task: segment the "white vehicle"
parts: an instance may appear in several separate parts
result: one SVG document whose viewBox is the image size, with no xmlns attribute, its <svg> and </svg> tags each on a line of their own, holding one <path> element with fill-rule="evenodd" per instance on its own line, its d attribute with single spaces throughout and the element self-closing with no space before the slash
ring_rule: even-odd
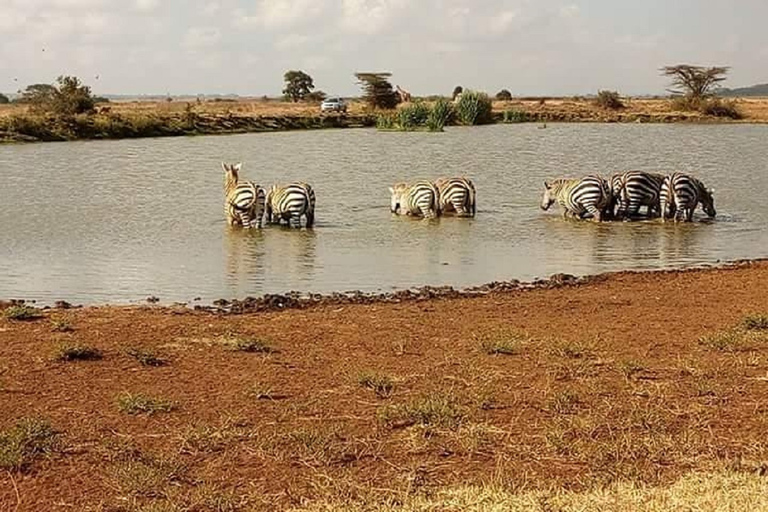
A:
<svg viewBox="0 0 768 512">
<path fill-rule="evenodd" d="M 347 112 L 347 104 L 342 98 L 338 97 L 329 97 L 322 102 L 321 107 L 321 112 Z"/>
</svg>

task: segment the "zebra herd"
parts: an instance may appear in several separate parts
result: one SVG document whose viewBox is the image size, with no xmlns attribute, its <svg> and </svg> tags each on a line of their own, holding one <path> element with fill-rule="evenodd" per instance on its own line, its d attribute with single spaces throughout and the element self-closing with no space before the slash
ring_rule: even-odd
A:
<svg viewBox="0 0 768 512">
<path fill-rule="evenodd" d="M 668 175 L 639 171 L 629 171 L 611 176 L 608 180 L 598 175 L 590 175 L 577 179 L 560 178 L 546 182 L 541 207 L 545 211 L 556 202 L 563 208 L 563 217 L 580 218 L 592 217 L 596 221 L 615 219 L 629 219 L 639 216 L 641 207 L 645 207 L 644 217 L 691 221 L 694 211 L 699 204 L 710 218 L 716 215 L 712 190 L 706 188 L 700 180 L 688 174 L 677 172 Z M 225 174 L 225 212 L 228 223 L 233 226 L 262 228 L 264 218 L 269 223 L 300 224 L 304 216 L 306 228 L 312 228 L 315 218 L 315 192 L 309 184 L 301 182 L 273 186 L 268 190 L 253 182 L 239 180 L 240 164 L 221 164 Z M 392 213 L 429 219 L 453 212 L 460 217 L 474 217 L 476 213 L 476 189 L 471 179 L 463 177 L 447 177 L 433 181 L 421 180 L 410 183 L 397 183 L 390 188 Z"/>
<path fill-rule="evenodd" d="M 646 208 L 645 217 L 661 217 L 662 221 L 669 219 L 691 222 L 694 211 L 699 204 L 707 215 L 712 219 L 716 214 L 712 189 L 707 188 L 700 180 L 686 173 L 676 172 L 669 175 L 639 171 L 629 171 L 619 174 L 614 174 L 609 180 L 597 175 L 591 175 L 578 179 L 561 178 L 544 182 L 545 188 L 541 204 L 543 210 L 548 210 L 555 201 L 563 208 L 563 216 L 580 219 L 590 216 L 597 221 L 616 219 L 629 219 L 639 216 L 641 206 Z"/>
</svg>

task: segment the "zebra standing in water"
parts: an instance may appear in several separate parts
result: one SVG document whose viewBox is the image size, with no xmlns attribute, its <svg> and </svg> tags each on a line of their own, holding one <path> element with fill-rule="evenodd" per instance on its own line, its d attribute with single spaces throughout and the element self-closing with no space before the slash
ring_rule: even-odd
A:
<svg viewBox="0 0 768 512">
<path fill-rule="evenodd" d="M 391 195 L 391 212 L 401 215 L 406 215 L 421 216 L 425 218 L 433 218 L 441 215 L 441 211 L 439 199 L 439 193 L 436 186 L 432 183 L 428 181 L 418 181 L 412 184 L 402 183 L 398 183 L 389 188 Z"/>
<path fill-rule="evenodd" d="M 461 217 L 474 217 L 476 212 L 476 190 L 474 184 L 471 179 L 463 177 L 457 177 L 451 178 L 443 177 L 435 181 L 435 185 L 438 191 L 440 208 L 442 212 L 454 212 Z"/>
<path fill-rule="evenodd" d="M 301 226 L 301 216 L 305 216 L 307 228 L 313 228 L 316 198 L 313 188 L 308 183 L 298 182 L 285 185 L 273 185 L 267 194 L 266 201 L 266 216 L 268 222 L 279 222 L 285 219 L 290 227 L 291 219 Z"/>
<path fill-rule="evenodd" d="M 242 167 L 241 163 L 233 165 L 222 163 L 222 167 L 225 173 L 225 212 L 228 224 L 232 226 L 241 226 L 247 228 L 253 227 L 262 228 L 262 218 L 265 207 L 265 192 L 264 188 L 250 181 L 239 181 L 239 173 Z"/>
<path fill-rule="evenodd" d="M 647 216 L 650 217 L 660 210 L 660 194 L 664 178 L 661 174 L 638 171 L 629 171 L 613 175 L 611 179 L 612 194 L 617 207 L 616 216 L 620 218 L 630 218 L 638 214 L 641 206 L 647 206 Z"/>
<path fill-rule="evenodd" d="M 561 178 L 548 182 L 544 182 L 545 189 L 540 207 L 547 211 L 556 200 L 563 209 L 563 217 L 583 218 L 588 213 L 598 222 L 602 221 L 607 209 L 611 203 L 612 194 L 608 182 L 600 176 L 592 175 L 579 179 L 571 179 Z"/>
<path fill-rule="evenodd" d="M 660 207 L 663 220 L 673 217 L 675 221 L 682 220 L 688 222 L 692 221 L 694 211 L 700 202 L 704 211 L 710 218 L 714 218 L 716 214 L 712 190 L 706 188 L 701 181 L 687 174 L 676 172 L 664 178 L 660 193 Z"/>
</svg>

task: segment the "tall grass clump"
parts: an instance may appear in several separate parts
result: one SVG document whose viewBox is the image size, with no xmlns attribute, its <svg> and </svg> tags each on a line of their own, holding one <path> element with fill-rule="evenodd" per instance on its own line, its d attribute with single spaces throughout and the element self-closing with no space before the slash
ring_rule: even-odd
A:
<svg viewBox="0 0 768 512">
<path fill-rule="evenodd" d="M 477 91 L 465 90 L 461 95 L 456 105 L 456 111 L 457 117 L 460 123 L 466 125 L 473 125 L 486 124 L 492 122 L 492 102 L 488 95 Z"/>
<path fill-rule="evenodd" d="M 426 125 L 430 131 L 438 132 L 442 131 L 445 125 L 449 124 L 454 114 L 453 106 L 449 101 L 444 98 L 438 98 L 432 106 L 426 121 Z"/>
<path fill-rule="evenodd" d="M 396 116 L 392 114 L 382 113 L 377 116 L 376 127 L 380 130 L 393 130 L 397 129 L 398 125 Z"/>
<path fill-rule="evenodd" d="M 420 101 L 408 104 L 399 109 L 397 113 L 397 120 L 401 129 L 406 130 L 414 129 L 418 127 L 423 126 L 426 122 L 430 113 L 430 108 L 424 103 Z"/>
<path fill-rule="evenodd" d="M 510 109 L 503 112 L 502 118 L 502 122 L 506 124 L 521 123 L 531 121 L 527 112 L 518 110 Z"/>
</svg>

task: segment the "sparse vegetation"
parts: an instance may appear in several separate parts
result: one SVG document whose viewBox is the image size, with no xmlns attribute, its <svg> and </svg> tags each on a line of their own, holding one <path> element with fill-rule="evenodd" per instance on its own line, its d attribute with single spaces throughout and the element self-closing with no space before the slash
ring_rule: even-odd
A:
<svg viewBox="0 0 768 512">
<path fill-rule="evenodd" d="M 379 398 L 387 398 L 391 396 L 394 388 L 394 382 L 392 378 L 384 374 L 370 371 L 364 371 L 358 377 L 358 382 L 360 386 L 374 391 Z"/>
<path fill-rule="evenodd" d="M 102 359 L 102 354 L 98 349 L 82 344 L 62 344 L 56 348 L 53 355 L 53 359 L 57 361 L 92 361 Z"/>
<path fill-rule="evenodd" d="M 465 90 L 461 95 L 455 107 L 457 117 L 460 123 L 464 125 L 477 125 L 490 123 L 492 120 L 491 111 L 492 113 L 492 101 L 485 93 L 469 90 Z"/>
<path fill-rule="evenodd" d="M 530 116 L 527 112 L 520 110 L 515 110 L 511 109 L 509 110 L 505 110 L 502 115 L 502 122 L 508 124 L 521 123 L 530 121 Z"/>
<path fill-rule="evenodd" d="M 89 86 L 83 85 L 79 78 L 71 76 L 59 76 L 56 81 L 56 85 L 44 84 L 36 84 L 28 86 L 22 93 L 19 99 L 20 103 L 27 103 L 35 111 L 42 113 L 65 117 L 70 117 L 80 114 L 93 112 L 95 103 Z"/>
<path fill-rule="evenodd" d="M 39 319 L 43 317 L 42 311 L 38 308 L 25 305 L 14 305 L 4 309 L 3 314 L 5 319 L 17 321 L 26 321 Z"/>
<path fill-rule="evenodd" d="M 15 425 L 9 429 L 0 431 L 0 469 L 17 471 L 24 470 L 39 457 L 49 455 L 58 447 L 60 435 L 52 427 L 48 421 L 37 418 L 26 418 L 18 420 Z"/>
<path fill-rule="evenodd" d="M 599 107 L 612 110 L 617 110 L 625 108 L 625 106 L 618 92 L 606 90 L 599 90 L 595 102 Z"/>
<path fill-rule="evenodd" d="M 459 426 L 466 416 L 466 412 L 459 404 L 455 396 L 444 393 L 433 393 L 412 400 L 403 404 L 394 404 L 381 408 L 378 413 L 379 422 L 388 428 L 400 428 L 418 424 L 418 425 L 448 428 L 455 428 Z"/>
<path fill-rule="evenodd" d="M 529 337 L 522 333 L 506 329 L 496 331 L 474 336 L 479 342 L 481 350 L 490 355 L 516 355 L 520 353 L 524 344 L 530 341 Z"/>
<path fill-rule="evenodd" d="M 146 366 L 158 367 L 167 365 L 169 363 L 166 359 L 159 356 L 151 350 L 138 348 L 128 348 L 125 352 L 126 355 L 133 358 L 138 361 L 141 365 Z"/>
<path fill-rule="evenodd" d="M 646 370 L 643 364 L 637 361 L 633 360 L 628 361 L 624 361 L 620 364 L 619 369 L 623 376 L 627 379 L 631 379 L 636 375 Z"/>
<path fill-rule="evenodd" d="M 124 413 L 132 415 L 143 414 L 150 415 L 163 412 L 170 412 L 177 408 L 176 403 L 163 399 L 150 397 L 141 393 L 122 393 L 117 398 L 117 405 L 119 410 Z"/>
<path fill-rule="evenodd" d="M 407 104 L 400 108 L 394 113 L 380 113 L 377 117 L 377 128 L 381 130 L 409 131 L 425 129 L 434 132 L 440 132 L 452 120 L 453 110 L 451 104 L 446 100 L 441 98 L 435 101 L 431 106 L 425 102 L 418 100 Z"/>
<path fill-rule="evenodd" d="M 548 408 L 550 412 L 560 415 L 565 415 L 574 414 L 581 402 L 580 397 L 576 393 L 569 391 L 564 391 L 556 394 L 548 401 Z"/>
<path fill-rule="evenodd" d="M 54 332 L 65 333 L 69 333 L 75 331 L 71 324 L 63 320 L 53 319 L 51 322 L 51 330 Z"/>
<path fill-rule="evenodd" d="M 559 341 L 554 343 L 551 349 L 552 354 L 562 358 L 573 359 L 579 359 L 592 357 L 593 353 L 591 348 L 585 344 L 580 342 L 563 341 Z"/>
</svg>

